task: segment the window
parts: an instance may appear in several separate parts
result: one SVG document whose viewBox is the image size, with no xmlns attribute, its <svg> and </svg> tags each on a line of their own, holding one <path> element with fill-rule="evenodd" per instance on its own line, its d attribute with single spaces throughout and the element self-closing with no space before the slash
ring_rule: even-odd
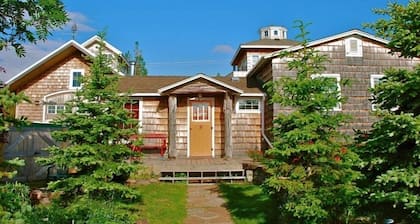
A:
<svg viewBox="0 0 420 224">
<path fill-rule="evenodd" d="M 64 111 L 65 107 L 64 105 L 47 105 L 47 114 L 58 114 Z"/>
<path fill-rule="evenodd" d="M 133 100 L 129 102 L 124 105 L 124 108 L 130 112 L 132 118 L 134 119 L 138 119 L 139 117 L 139 101 L 137 100 Z"/>
<path fill-rule="evenodd" d="M 264 31 L 264 36 L 267 37 L 269 36 L 269 32 L 268 31 Z"/>
<path fill-rule="evenodd" d="M 274 30 L 273 33 L 275 36 L 278 36 L 278 31 L 276 30 Z"/>
<path fill-rule="evenodd" d="M 192 104 L 192 121 L 209 121 L 210 115 L 210 104 L 206 102 L 197 103 L 199 102 Z"/>
<path fill-rule="evenodd" d="M 70 88 L 80 88 L 81 86 L 81 79 L 84 74 L 84 70 L 82 69 L 73 69 L 75 70 L 71 70 L 70 79 Z"/>
<path fill-rule="evenodd" d="M 236 111 L 239 113 L 259 113 L 260 111 L 260 100 L 255 98 L 250 98 L 246 99 L 242 98 L 240 99 L 239 99 L 236 105 Z"/>
<path fill-rule="evenodd" d="M 385 76 L 381 74 L 374 74 L 370 76 L 370 86 L 372 89 L 381 82 L 381 79 Z M 372 103 L 371 107 L 374 112 L 377 108 L 377 105 L 373 103 Z M 372 97 L 373 98 L 374 98 L 373 94 Z"/>
<path fill-rule="evenodd" d="M 346 57 L 361 57 L 363 56 L 362 41 L 362 40 L 353 37 L 345 40 L 345 53 Z"/>
<path fill-rule="evenodd" d="M 318 74 L 316 75 L 312 75 L 313 80 L 315 78 L 321 77 L 330 78 L 335 80 L 337 84 L 338 97 L 341 97 L 341 93 L 340 80 L 341 82 L 340 74 Z M 341 103 L 338 103 L 334 108 L 333 106 L 333 111 L 340 111 L 342 110 L 342 106 Z"/>
<path fill-rule="evenodd" d="M 140 101 L 138 100 L 130 100 L 129 102 L 125 103 L 124 108 L 131 113 L 130 114 L 130 115 L 132 119 L 134 119 L 139 120 L 140 117 Z M 132 128 L 136 125 L 132 124 L 127 125 L 122 127 L 131 128 Z M 138 125 L 139 129 L 139 132 L 141 132 L 141 125 L 140 121 L 139 121 Z"/>
<path fill-rule="evenodd" d="M 258 55 L 252 55 L 251 58 L 250 68 L 247 70 L 251 70 L 258 62 L 260 58 L 260 56 Z"/>
</svg>

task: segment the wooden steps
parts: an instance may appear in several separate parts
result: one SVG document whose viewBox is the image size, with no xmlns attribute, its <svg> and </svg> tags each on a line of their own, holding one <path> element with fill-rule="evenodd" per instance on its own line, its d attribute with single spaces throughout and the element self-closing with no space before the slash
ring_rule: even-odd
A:
<svg viewBox="0 0 420 224">
<path fill-rule="evenodd" d="M 218 170 L 216 171 L 164 171 L 160 172 L 159 181 L 164 182 L 176 183 L 179 182 L 185 182 L 188 184 L 200 184 L 213 183 L 226 182 L 230 183 L 237 182 L 245 182 L 245 174 L 244 170 Z"/>
</svg>

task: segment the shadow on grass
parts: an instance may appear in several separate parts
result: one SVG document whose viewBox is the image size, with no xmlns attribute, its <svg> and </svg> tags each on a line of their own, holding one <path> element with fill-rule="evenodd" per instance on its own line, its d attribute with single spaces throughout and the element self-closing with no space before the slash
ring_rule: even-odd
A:
<svg viewBox="0 0 420 224">
<path fill-rule="evenodd" d="M 246 224 L 278 223 L 278 214 L 277 207 L 273 201 L 267 196 L 269 195 L 264 194 L 259 186 L 248 184 L 220 184 L 219 188 L 222 195 L 226 201 L 226 206 L 232 216 L 235 223 Z"/>
</svg>

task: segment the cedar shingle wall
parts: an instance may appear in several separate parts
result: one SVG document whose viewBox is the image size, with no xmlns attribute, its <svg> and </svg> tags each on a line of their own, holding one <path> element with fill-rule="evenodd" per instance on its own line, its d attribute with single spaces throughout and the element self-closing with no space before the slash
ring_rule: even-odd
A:
<svg viewBox="0 0 420 224">
<path fill-rule="evenodd" d="M 345 57 L 345 51 L 344 40 L 339 40 L 316 47 L 319 52 L 327 55 L 330 61 L 326 63 L 326 69 L 325 74 L 340 74 L 341 80 L 349 80 L 351 85 L 345 86 L 341 86 L 342 90 L 342 96 L 346 98 L 346 102 L 342 104 L 342 112 L 351 115 L 353 119 L 349 124 L 342 128 L 346 133 L 352 134 L 354 129 L 360 129 L 364 130 L 369 129 L 375 118 L 372 114 L 370 99 L 371 97 L 369 90 L 370 86 L 370 75 L 375 74 L 384 74 L 385 70 L 391 67 L 400 68 L 412 68 L 415 64 L 420 62 L 419 59 L 408 59 L 400 58 L 396 55 L 392 55 L 388 54 L 388 49 L 383 46 L 371 41 L 367 39 L 363 39 L 363 58 L 355 58 Z M 281 77 L 293 75 L 287 68 L 286 63 L 274 58 L 273 66 L 273 76 L 277 79 Z M 274 115 L 290 111 L 286 109 L 282 108 L 278 105 L 274 105 Z"/>
<path fill-rule="evenodd" d="M 232 129 L 233 149 L 234 157 L 245 156 L 249 150 L 261 150 L 261 129 L 260 114 L 242 113 L 232 113 Z M 142 133 L 163 133 L 168 134 L 168 101 L 167 97 L 143 97 L 142 119 Z M 187 156 L 188 132 L 188 96 L 177 96 L 177 138 L 176 140 L 177 158 L 184 158 Z M 219 94 L 218 96 L 214 96 L 214 125 L 215 157 L 220 159 L 224 154 L 224 123 L 223 106 L 224 96 Z"/>
<path fill-rule="evenodd" d="M 37 79 L 34 79 L 31 83 L 27 83 L 23 88 L 24 94 L 29 97 L 32 103 L 22 103 L 16 106 L 16 117 L 20 117 L 23 116 L 27 117 L 29 121 L 36 122 L 42 122 L 43 107 L 42 102 L 45 95 L 56 92 L 60 91 L 69 90 L 70 69 L 85 69 L 85 75 L 89 68 L 84 59 L 80 56 L 72 56 L 59 63 L 52 67 Z"/>
<path fill-rule="evenodd" d="M 233 153 L 233 157 L 237 158 L 238 157 L 242 157 L 246 156 L 249 151 L 257 150 L 261 150 L 261 120 L 260 113 L 232 113 L 232 131 Z"/>
</svg>

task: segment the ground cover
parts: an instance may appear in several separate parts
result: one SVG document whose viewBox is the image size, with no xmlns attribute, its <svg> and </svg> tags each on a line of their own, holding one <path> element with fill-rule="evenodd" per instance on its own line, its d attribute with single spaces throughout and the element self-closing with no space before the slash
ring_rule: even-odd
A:
<svg viewBox="0 0 420 224">
<path fill-rule="evenodd" d="M 162 224 L 166 223 L 177 224 L 182 224 L 186 218 L 187 212 L 186 206 L 187 192 L 187 184 L 177 184 L 155 183 L 150 183 L 152 184 L 142 185 L 136 187 L 141 194 L 142 202 L 139 208 L 141 220 L 145 220 L 149 224 Z"/>
<path fill-rule="evenodd" d="M 251 224 L 274 223 L 278 223 L 278 212 L 277 207 L 273 201 L 267 195 L 263 193 L 260 187 L 255 185 L 249 184 L 220 184 L 219 188 L 223 197 L 226 201 L 227 209 L 231 213 L 233 221 L 237 224 Z"/>
</svg>

